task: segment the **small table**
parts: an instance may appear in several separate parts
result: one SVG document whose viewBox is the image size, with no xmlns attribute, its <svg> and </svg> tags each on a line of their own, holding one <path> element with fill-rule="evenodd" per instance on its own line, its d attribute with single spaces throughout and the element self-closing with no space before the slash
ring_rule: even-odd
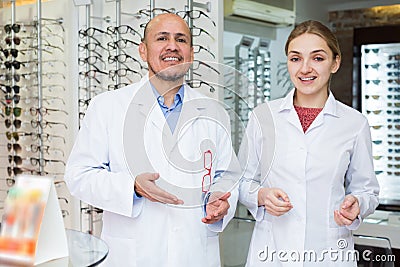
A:
<svg viewBox="0 0 400 267">
<path fill-rule="evenodd" d="M 89 234 L 74 230 L 70 229 L 66 229 L 67 242 L 68 242 L 69 257 L 59 259 L 50 261 L 36 266 L 39 267 L 76 267 L 95 266 L 101 263 L 107 257 L 108 253 L 108 246 L 104 241 L 97 237 Z"/>
</svg>

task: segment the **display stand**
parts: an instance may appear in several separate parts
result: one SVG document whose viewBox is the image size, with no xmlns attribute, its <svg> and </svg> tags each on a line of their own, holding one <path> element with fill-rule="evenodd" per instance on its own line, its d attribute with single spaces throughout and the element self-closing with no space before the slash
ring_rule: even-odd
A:
<svg viewBox="0 0 400 267">
<path fill-rule="evenodd" d="M 15 186 L 10 189 L 5 204 L 5 209 L 0 236 L 0 262 L 4 262 L 12 264 L 37 265 L 55 259 L 66 257 L 68 256 L 68 248 L 64 224 L 54 185 L 52 178 L 24 175 L 17 177 Z"/>
</svg>

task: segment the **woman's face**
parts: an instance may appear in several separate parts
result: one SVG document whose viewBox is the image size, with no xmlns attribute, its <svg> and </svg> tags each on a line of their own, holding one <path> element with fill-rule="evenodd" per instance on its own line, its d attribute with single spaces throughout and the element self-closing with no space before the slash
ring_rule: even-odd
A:
<svg viewBox="0 0 400 267">
<path fill-rule="evenodd" d="M 294 85 L 297 90 L 297 94 L 308 95 L 327 95 L 330 76 L 338 70 L 340 64 L 340 60 L 337 56 L 335 60 L 333 58 L 333 53 L 324 39 L 314 34 L 306 33 L 297 37 L 290 42 L 288 48 L 288 59 L 287 63 L 289 74 Z"/>
</svg>

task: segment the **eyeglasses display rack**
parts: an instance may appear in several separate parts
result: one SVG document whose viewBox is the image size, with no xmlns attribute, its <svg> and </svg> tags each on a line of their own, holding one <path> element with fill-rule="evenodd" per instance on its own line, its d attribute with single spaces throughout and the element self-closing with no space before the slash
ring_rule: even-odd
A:
<svg viewBox="0 0 400 267">
<path fill-rule="evenodd" d="M 17 6 L 15 0 L 10 0 L 7 5 L 1 9 L 0 52 L 0 82 L 2 105 L 0 116 L 3 121 L 0 132 L 7 138 L 0 139 L 0 149 L 7 149 L 8 154 L 3 152 L 0 160 L 9 162 L 1 164 L 4 168 L 0 186 L 0 215 L 2 215 L 2 207 L 8 191 L 15 184 L 15 177 L 20 174 L 43 175 L 53 177 L 61 199 L 67 199 L 64 191 L 60 189 L 62 185 L 65 162 L 65 138 L 62 132 L 68 128 L 64 116 L 69 114 L 65 110 L 63 98 L 57 93 L 65 91 L 65 71 L 66 63 L 62 60 L 64 51 L 64 31 L 62 18 L 53 19 L 44 17 L 42 11 L 42 2 L 37 0 L 36 5 L 22 6 Z M 60 204 L 64 216 L 67 217 L 69 213 L 68 203 Z M 32 10 L 35 10 L 37 15 L 32 18 Z"/>
<path fill-rule="evenodd" d="M 259 104 L 270 100 L 270 82 L 271 72 L 270 68 L 271 64 L 270 60 L 269 41 L 261 39 L 254 47 L 254 38 L 243 36 L 239 43 L 235 48 L 235 57 L 224 57 L 224 63 L 232 67 L 231 71 L 225 74 L 225 80 L 224 101 L 228 110 L 231 115 L 232 135 L 233 146 L 236 152 L 238 151 L 249 116 L 251 110 Z"/>
<path fill-rule="evenodd" d="M 362 112 L 367 118 L 370 124 L 373 150 L 373 160 L 376 175 L 380 184 L 380 203 L 381 207 L 386 207 L 397 206 L 397 210 L 400 210 L 400 121 L 400 43 L 389 43 L 387 44 L 369 44 L 361 46 L 361 102 Z"/>
</svg>

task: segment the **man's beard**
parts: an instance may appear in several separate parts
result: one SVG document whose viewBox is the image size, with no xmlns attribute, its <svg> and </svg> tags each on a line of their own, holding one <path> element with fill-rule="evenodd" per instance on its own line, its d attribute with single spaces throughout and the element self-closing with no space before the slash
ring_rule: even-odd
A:
<svg viewBox="0 0 400 267">
<path fill-rule="evenodd" d="M 173 82 L 179 81 L 180 80 L 184 77 L 188 70 L 188 69 L 181 71 L 177 71 L 173 73 L 170 73 L 167 68 L 167 70 L 165 70 L 157 72 L 149 65 L 149 69 L 155 74 L 155 76 L 164 81 Z M 179 65 L 175 66 L 169 68 L 172 68 L 179 67 Z M 190 65 L 189 63 L 188 66 Z M 180 67 L 182 67 L 181 65 Z"/>
</svg>

